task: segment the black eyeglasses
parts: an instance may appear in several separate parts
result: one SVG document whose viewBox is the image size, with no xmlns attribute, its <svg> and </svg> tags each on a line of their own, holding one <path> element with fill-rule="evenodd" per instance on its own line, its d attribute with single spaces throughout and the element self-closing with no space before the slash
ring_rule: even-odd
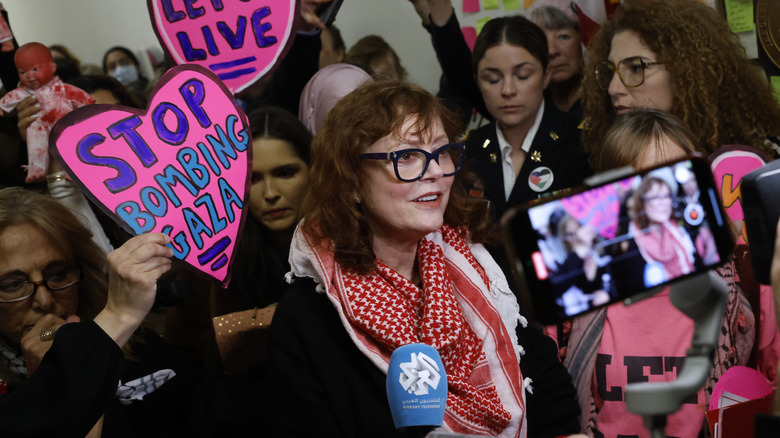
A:
<svg viewBox="0 0 780 438">
<path fill-rule="evenodd" d="M 603 90 L 608 90 L 615 72 L 617 72 L 618 76 L 623 84 L 629 88 L 634 88 L 643 84 L 645 79 L 645 71 L 648 67 L 661 64 L 661 62 L 647 62 L 638 56 L 623 59 L 616 65 L 610 61 L 603 61 L 596 65 L 595 70 L 596 77 L 599 88 Z"/>
<path fill-rule="evenodd" d="M 391 152 L 379 153 L 366 153 L 358 155 L 362 159 L 391 160 L 393 163 L 395 174 L 398 180 L 405 182 L 412 182 L 421 179 L 425 173 L 431 160 L 435 160 L 442 170 L 445 177 L 453 175 L 461 169 L 465 155 L 465 143 L 446 144 L 432 152 L 428 152 L 421 149 L 405 149 Z"/>
<path fill-rule="evenodd" d="M 66 289 L 74 285 L 79 282 L 82 276 L 82 272 L 81 267 L 64 267 L 57 270 L 43 279 L 42 281 L 36 282 L 24 279 L 24 277 L 11 277 L 3 279 L 0 283 L 0 302 L 10 303 L 23 301 L 33 296 L 39 286 L 45 285 L 48 291 L 53 292 Z"/>
</svg>

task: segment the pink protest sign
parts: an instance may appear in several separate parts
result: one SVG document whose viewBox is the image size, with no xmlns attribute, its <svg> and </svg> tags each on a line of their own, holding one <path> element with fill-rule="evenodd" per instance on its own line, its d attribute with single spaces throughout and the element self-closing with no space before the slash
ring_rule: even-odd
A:
<svg viewBox="0 0 780 438">
<path fill-rule="evenodd" d="M 227 86 L 234 93 L 238 93 L 271 71 L 283 57 L 293 40 L 299 13 L 298 0 L 247 0 L 226 2 L 219 0 L 147 0 L 153 26 L 161 44 L 176 64 L 197 64 L 212 70 Z"/>
<path fill-rule="evenodd" d="M 171 236 L 175 256 L 209 277 L 227 286 L 234 253 L 248 207 L 252 160 L 251 140 L 246 116 L 234 103 L 231 93 L 213 73 L 201 66 L 175 66 L 164 75 L 151 95 L 148 109 L 142 110 L 115 105 L 89 105 L 69 113 L 54 126 L 50 139 L 50 151 L 89 198 L 130 233 L 162 232 Z"/>
<path fill-rule="evenodd" d="M 719 191 L 723 205 L 730 218 L 734 221 L 740 221 L 745 220 L 741 202 L 741 180 L 748 173 L 766 164 L 763 154 L 755 148 L 739 145 L 729 145 L 719 149 L 709 157 L 710 165 L 716 185 Z M 743 226 L 739 243 L 747 242 L 746 233 Z"/>
<path fill-rule="evenodd" d="M 574 196 L 562 199 L 562 207 L 582 225 L 590 225 L 604 238 L 611 239 L 616 237 L 620 210 L 620 193 L 629 189 L 633 179 L 627 179 L 580 193 Z"/>
</svg>

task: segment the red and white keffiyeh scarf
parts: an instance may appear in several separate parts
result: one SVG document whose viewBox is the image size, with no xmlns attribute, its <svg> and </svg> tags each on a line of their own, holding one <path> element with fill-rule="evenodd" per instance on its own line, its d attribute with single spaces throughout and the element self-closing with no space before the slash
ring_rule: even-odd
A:
<svg viewBox="0 0 780 438">
<path fill-rule="evenodd" d="M 422 290 L 378 260 L 376 272 L 363 276 L 342 268 L 335 263 L 332 252 L 323 246 L 313 247 L 299 227 L 292 242 L 290 257 L 292 271 L 288 276 L 312 277 L 319 283 L 318 291 L 326 293 L 336 308 L 346 329 L 358 348 L 386 374 L 390 357 L 395 348 L 411 343 L 421 342 L 432 346 L 439 351 L 446 370 L 449 390 L 443 428 L 459 433 L 512 437 L 526 437 L 525 404 L 523 381 L 519 367 L 519 357 L 524 351 L 517 344 L 515 329 L 518 322 L 526 323 L 519 314 L 516 299 L 508 288 L 502 272 L 481 245 L 468 245 L 452 227 L 445 226 L 427 236 L 419 242 L 417 259 L 422 281 Z"/>
<path fill-rule="evenodd" d="M 660 235 L 650 230 L 640 230 L 633 221 L 629 225 L 629 232 L 632 233 L 642 256 L 647 262 L 658 262 L 662 264 L 667 274 L 667 278 L 675 278 L 693 271 L 693 258 L 694 248 L 689 236 L 675 222 L 667 221 L 660 224 L 652 225 L 660 230 Z"/>
</svg>

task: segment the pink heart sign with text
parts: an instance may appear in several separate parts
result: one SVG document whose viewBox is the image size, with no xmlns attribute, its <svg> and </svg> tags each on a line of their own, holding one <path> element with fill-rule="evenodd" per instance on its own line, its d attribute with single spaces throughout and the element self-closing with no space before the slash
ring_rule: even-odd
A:
<svg viewBox="0 0 780 438">
<path fill-rule="evenodd" d="M 161 232 L 171 236 L 175 257 L 186 262 L 199 272 L 227 286 L 234 253 L 243 226 L 248 204 L 252 162 L 251 138 L 246 116 L 235 104 L 231 93 L 212 72 L 200 66 L 176 66 L 164 75 L 151 95 L 148 109 L 142 110 L 115 105 L 89 105 L 71 112 L 54 125 L 50 138 L 50 150 L 74 181 L 90 199 L 131 234 Z"/>
<path fill-rule="evenodd" d="M 222 80 L 233 93 L 238 93 L 271 71 L 283 57 L 295 36 L 299 12 L 298 0 L 147 0 L 153 27 L 162 46 L 176 64 L 198 64 L 211 70 Z"/>
<path fill-rule="evenodd" d="M 621 198 L 620 194 L 629 189 L 633 179 L 627 179 L 581 193 L 571 197 L 562 199 L 562 207 L 582 225 L 591 225 L 603 238 L 612 239 L 616 237 L 619 220 Z"/>
</svg>

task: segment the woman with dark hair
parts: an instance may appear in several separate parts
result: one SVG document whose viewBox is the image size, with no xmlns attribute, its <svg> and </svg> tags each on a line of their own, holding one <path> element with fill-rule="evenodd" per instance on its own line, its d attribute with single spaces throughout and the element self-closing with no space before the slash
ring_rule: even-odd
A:
<svg viewBox="0 0 780 438">
<path fill-rule="evenodd" d="M 286 110 L 274 107 L 266 107 L 248 114 L 253 143 L 252 184 L 250 194 L 250 215 L 247 219 L 243 236 L 239 244 L 233 278 L 227 292 L 241 295 L 246 298 L 245 308 L 261 307 L 277 302 L 288 286 L 284 281 L 284 276 L 289 270 L 287 256 L 294 231 L 300 217 L 302 201 L 309 187 L 309 172 L 310 152 L 312 136 L 301 122 Z"/>
<path fill-rule="evenodd" d="M 473 195 L 482 193 L 495 207 L 495 217 L 499 218 L 509 208 L 581 183 L 584 178 L 591 173 L 579 141 L 578 120 L 544 98 L 545 90 L 551 79 L 548 58 L 548 36 L 535 24 L 522 16 L 506 16 L 492 19 L 485 24 L 476 41 L 472 54 L 465 42 L 450 0 L 438 1 L 430 0 L 428 4 L 430 13 L 430 23 L 427 27 L 432 37 L 434 48 L 447 81 L 482 114 L 491 118 L 493 122 L 469 133 L 466 142 L 470 168 L 481 180 L 471 191 Z"/>
<path fill-rule="evenodd" d="M 423 342 L 434 347 L 440 353 L 449 385 L 443 429 L 463 433 L 506 437 L 555 436 L 576 431 L 577 408 L 569 377 L 558 360 L 553 342 L 525 321 L 503 273 L 480 243 L 489 236 L 490 228 L 485 203 L 468 197 L 459 172 L 464 160 L 464 144 L 452 143 L 462 131 L 456 118 L 433 96 L 414 85 L 369 81 L 336 103 L 313 142 L 310 188 L 304 202 L 304 218 L 295 233 L 290 251 L 292 285 L 282 298 L 275 313 L 269 341 L 267 388 L 274 397 L 269 407 L 272 431 L 282 436 L 422 436 L 428 431 L 395 429 L 388 401 L 386 386 L 389 356 L 401 345 Z"/>
<path fill-rule="evenodd" d="M 189 278 L 190 296 L 177 306 L 169 309 L 165 329 L 165 339 L 192 363 L 214 369 L 239 370 L 245 371 L 261 363 L 264 357 L 264 349 L 257 345 L 246 345 L 245 350 L 254 352 L 237 362 L 226 363 L 226 357 L 216 357 L 218 343 L 211 322 L 213 317 L 275 304 L 289 287 L 283 278 L 290 268 L 287 258 L 293 233 L 300 217 L 302 200 L 309 187 L 309 170 L 311 135 L 302 123 L 286 110 L 276 107 L 263 107 L 248 114 L 253 146 L 252 180 L 249 198 L 249 213 L 235 253 L 230 284 L 225 291 L 215 284 L 202 282 L 199 278 Z"/>
<path fill-rule="evenodd" d="M 145 107 L 147 103 L 148 97 L 147 87 L 150 81 L 143 75 L 139 61 L 132 51 L 122 46 L 116 46 L 107 50 L 103 58 L 102 64 L 104 73 L 115 78 L 126 87 L 131 94 L 136 97 L 141 107 Z"/>
</svg>

